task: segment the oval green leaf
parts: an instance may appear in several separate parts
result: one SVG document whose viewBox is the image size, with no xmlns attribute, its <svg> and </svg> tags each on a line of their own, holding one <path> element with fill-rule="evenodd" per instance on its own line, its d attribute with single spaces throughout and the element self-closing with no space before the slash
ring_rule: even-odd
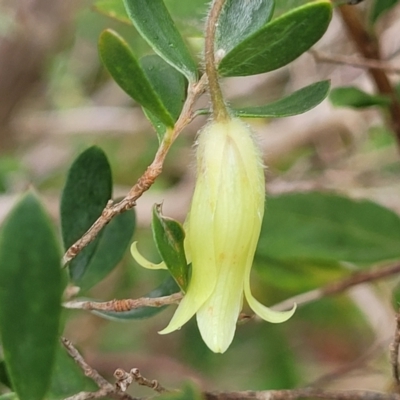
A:
<svg viewBox="0 0 400 400">
<path fill-rule="evenodd" d="M 272 17 L 274 9 L 274 0 L 265 0 L 248 2 L 233 0 L 226 0 L 218 22 L 215 39 L 215 48 L 218 50 L 223 50 L 225 54 L 230 51 L 246 38 L 264 26 Z"/>
<path fill-rule="evenodd" d="M 83 275 L 76 283 L 80 286 L 82 290 L 87 290 L 105 278 L 115 267 L 122 259 L 131 241 L 135 229 L 136 221 L 134 210 L 129 210 L 113 218 L 109 224 L 104 228 L 104 232 L 99 239 L 97 246 L 90 261 L 87 266 Z"/>
<path fill-rule="evenodd" d="M 257 253 L 261 257 L 267 257 L 279 260 L 309 261 L 320 262 L 350 262 L 361 266 L 384 261 L 400 259 L 400 217 L 394 212 L 375 203 L 365 200 L 358 201 L 330 193 L 309 192 L 309 193 L 288 194 L 270 198 L 267 202 L 265 215 Z"/>
<path fill-rule="evenodd" d="M 157 314 L 169 306 L 164 306 L 162 307 L 142 307 L 128 311 L 119 312 L 107 311 L 90 311 L 94 314 L 102 317 L 108 319 L 118 321 L 133 320 L 140 319 L 149 318 Z M 173 294 L 179 292 L 179 287 L 174 279 L 170 275 L 162 284 L 152 291 L 148 293 L 142 297 L 150 298 L 154 298 L 168 296 Z"/>
<path fill-rule="evenodd" d="M 328 94 L 330 86 L 330 81 L 320 81 L 298 90 L 288 96 L 267 105 L 255 107 L 237 108 L 233 108 L 232 111 L 237 117 L 258 118 L 273 118 L 286 117 L 301 114 L 310 110 L 322 102 Z"/>
<path fill-rule="evenodd" d="M 188 50 L 169 13 L 162 0 L 124 0 L 125 7 L 129 16 L 137 30 L 159 56 L 179 71 L 191 82 L 195 82 L 197 78 L 197 70 L 196 65 Z"/>
<path fill-rule="evenodd" d="M 84 234 L 101 214 L 108 201 L 112 195 L 112 182 L 111 169 L 106 156 L 100 148 L 94 146 L 89 148 L 79 155 L 70 168 L 62 195 L 60 209 L 62 234 L 65 250 L 73 244 Z M 99 238 L 103 233 L 102 231 L 98 238 L 81 251 L 69 264 L 69 270 L 72 280 L 77 284 L 84 274 L 97 247 Z"/>
<path fill-rule="evenodd" d="M 391 102 L 390 98 L 383 95 L 372 95 L 365 92 L 355 87 L 350 86 L 348 87 L 341 87 L 333 89 L 328 97 L 333 105 L 337 107 L 367 108 L 368 107 L 381 106 L 385 107 L 390 106 Z"/>
<path fill-rule="evenodd" d="M 332 6 L 328 0 L 318 0 L 297 8 L 283 15 L 269 23 L 247 38 L 225 55 L 218 67 L 221 76 L 245 76 L 263 73 L 277 69 L 288 64 L 306 51 L 320 39 L 327 29 L 332 15 Z"/>
<path fill-rule="evenodd" d="M 153 208 L 152 229 L 154 240 L 158 250 L 169 271 L 174 278 L 181 289 L 185 292 L 188 284 L 188 266 L 184 249 L 184 245 L 185 231 L 180 223 L 170 218 L 163 216 L 161 212 L 161 204 L 155 204 Z"/>
<path fill-rule="evenodd" d="M 6 220 L 0 234 L 0 329 L 6 366 L 14 389 L 20 400 L 42 400 L 49 387 L 56 352 L 61 310 L 61 300 L 63 286 L 60 262 L 61 257 L 56 236 L 48 216 L 34 193 L 28 192 L 13 209 Z"/>
<path fill-rule="evenodd" d="M 145 73 L 125 40 L 115 32 L 111 30 L 104 30 L 100 36 L 98 46 L 101 59 L 104 65 L 118 85 L 132 98 L 155 115 L 165 124 L 171 128 L 174 124 L 174 120 L 162 102 L 157 93 L 147 78 Z"/>
<path fill-rule="evenodd" d="M 140 64 L 148 79 L 154 88 L 157 88 L 157 93 L 162 102 L 175 122 L 180 115 L 186 96 L 186 79 L 181 73 L 167 63 L 160 57 L 156 55 L 149 55 L 140 59 Z"/>
</svg>

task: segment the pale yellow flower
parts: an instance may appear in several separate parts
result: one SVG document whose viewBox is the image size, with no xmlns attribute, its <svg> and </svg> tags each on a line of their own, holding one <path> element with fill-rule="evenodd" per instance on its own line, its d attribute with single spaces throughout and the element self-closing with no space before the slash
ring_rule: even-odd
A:
<svg viewBox="0 0 400 400">
<path fill-rule="evenodd" d="M 264 306 L 253 297 L 250 288 L 250 272 L 260 232 L 264 209 L 265 187 L 263 166 L 259 152 L 249 129 L 241 120 L 234 118 L 228 121 L 211 123 L 199 134 L 197 152 L 197 179 L 189 215 L 185 225 L 186 230 L 185 249 L 188 260 L 192 262 L 192 273 L 187 291 L 168 326 L 159 333 L 164 334 L 170 333 L 180 328 L 195 314 L 202 338 L 212 351 L 222 353 L 226 351 L 233 339 L 239 314 L 242 308 L 243 294 L 252 310 L 264 320 L 275 323 L 284 322 L 293 315 L 295 308 L 285 312 L 274 311 Z"/>
</svg>

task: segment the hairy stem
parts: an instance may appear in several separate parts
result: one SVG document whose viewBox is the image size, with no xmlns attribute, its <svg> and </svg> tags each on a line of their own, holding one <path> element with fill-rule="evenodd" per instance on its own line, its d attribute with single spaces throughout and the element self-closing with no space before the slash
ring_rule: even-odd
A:
<svg viewBox="0 0 400 400">
<path fill-rule="evenodd" d="M 216 67 L 215 52 L 215 45 L 214 47 L 215 36 L 218 19 L 224 4 L 226 0 L 214 0 L 211 10 L 208 16 L 205 41 L 205 68 L 208 79 L 209 89 L 211 100 L 214 118 L 217 121 L 222 121 L 227 120 L 229 116 L 223 97 L 220 85 L 219 84 L 218 75 Z"/>
</svg>

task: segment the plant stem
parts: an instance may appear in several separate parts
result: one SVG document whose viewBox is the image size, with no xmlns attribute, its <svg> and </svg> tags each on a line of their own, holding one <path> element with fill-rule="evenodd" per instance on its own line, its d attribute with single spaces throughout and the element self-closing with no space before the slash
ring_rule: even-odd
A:
<svg viewBox="0 0 400 400">
<path fill-rule="evenodd" d="M 215 47 L 214 45 L 216 29 L 221 11 L 226 0 L 214 0 L 207 21 L 205 43 L 205 71 L 208 78 L 209 89 L 214 117 L 215 121 L 224 121 L 230 118 L 227 110 L 219 83 L 215 57 Z"/>
<path fill-rule="evenodd" d="M 352 38 L 361 54 L 367 59 L 380 60 L 380 52 L 378 40 L 371 33 L 367 31 L 363 24 L 358 9 L 346 5 L 338 8 L 342 18 L 351 38 Z M 378 90 L 382 94 L 387 95 L 391 98 L 392 102 L 389 109 L 390 115 L 390 123 L 395 135 L 399 149 L 400 149 L 400 103 L 397 97 L 395 90 L 390 82 L 386 73 L 384 70 L 375 68 L 369 67 L 368 71 L 373 79 Z"/>
</svg>

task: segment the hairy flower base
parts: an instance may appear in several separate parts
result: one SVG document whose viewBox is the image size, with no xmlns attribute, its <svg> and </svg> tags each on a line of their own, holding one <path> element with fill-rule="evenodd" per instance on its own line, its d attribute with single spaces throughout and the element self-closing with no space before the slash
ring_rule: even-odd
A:
<svg viewBox="0 0 400 400">
<path fill-rule="evenodd" d="M 204 341 L 212 351 L 222 353 L 226 351 L 233 339 L 239 314 L 242 308 L 243 294 L 252 310 L 264 320 L 275 323 L 284 322 L 293 315 L 295 308 L 285 312 L 274 311 L 262 305 L 252 296 L 250 288 L 250 272 L 260 232 L 264 210 L 265 188 L 263 167 L 260 155 L 247 126 L 237 118 L 228 121 L 211 123 L 199 134 L 197 153 L 197 179 L 189 215 L 185 224 L 186 228 L 185 250 L 187 257 L 192 263 L 192 274 L 187 292 L 178 307 L 170 323 L 160 334 L 166 334 L 177 330 L 196 313 L 199 330 Z"/>
</svg>

